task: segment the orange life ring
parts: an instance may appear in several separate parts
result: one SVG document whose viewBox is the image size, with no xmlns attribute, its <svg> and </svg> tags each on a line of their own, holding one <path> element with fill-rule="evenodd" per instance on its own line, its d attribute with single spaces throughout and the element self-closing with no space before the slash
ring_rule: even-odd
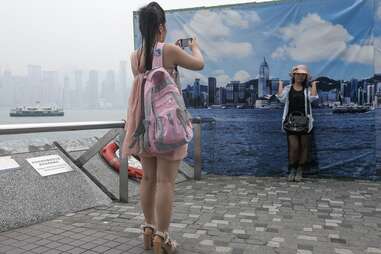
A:
<svg viewBox="0 0 381 254">
<path fill-rule="evenodd" d="M 101 154 L 102 156 L 106 161 L 115 171 L 119 173 L 120 169 L 120 162 L 119 158 L 115 154 L 119 147 L 115 142 L 112 142 L 107 145 L 101 150 Z M 128 173 L 129 177 L 133 177 L 138 179 L 142 179 L 143 175 L 143 170 L 139 168 L 128 166 Z"/>
</svg>

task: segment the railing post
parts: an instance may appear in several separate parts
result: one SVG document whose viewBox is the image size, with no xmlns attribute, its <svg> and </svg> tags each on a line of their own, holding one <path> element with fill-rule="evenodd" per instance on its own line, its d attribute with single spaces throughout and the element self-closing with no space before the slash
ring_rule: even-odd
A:
<svg viewBox="0 0 381 254">
<path fill-rule="evenodd" d="M 202 161 L 201 154 L 201 119 L 202 118 L 198 117 L 193 120 L 194 125 L 194 159 L 195 163 L 194 170 L 194 179 L 197 180 L 201 180 Z"/>
<path fill-rule="evenodd" d="M 119 181 L 119 196 L 120 202 L 128 203 L 128 158 L 126 158 L 122 159 L 122 147 L 125 134 L 125 132 L 123 128 L 119 130 L 119 156 L 120 160 Z"/>
</svg>

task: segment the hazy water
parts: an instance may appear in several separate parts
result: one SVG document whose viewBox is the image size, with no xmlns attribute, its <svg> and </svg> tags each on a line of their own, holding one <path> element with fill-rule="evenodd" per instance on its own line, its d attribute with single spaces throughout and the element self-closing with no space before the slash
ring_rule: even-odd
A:
<svg viewBox="0 0 381 254">
<path fill-rule="evenodd" d="M 194 117 L 212 117 L 216 120 L 215 124 L 202 124 L 202 147 L 204 167 L 207 171 L 219 174 L 237 175 L 241 174 L 256 175 L 284 175 L 287 170 L 287 142 L 285 134 L 280 130 L 282 110 L 278 109 L 190 109 Z M 381 110 L 360 114 L 332 114 L 329 109 L 316 109 L 313 111 L 315 120 L 312 147 L 313 169 L 321 175 L 358 177 L 363 178 L 380 178 L 381 172 L 376 170 L 376 125 L 379 133 L 381 124 L 376 124 L 376 116 L 381 116 Z M 126 111 L 122 110 L 65 110 L 65 117 L 39 117 L 23 118 L 9 117 L 7 109 L 0 109 L 0 124 L 21 123 L 96 121 L 120 120 L 125 117 Z M 53 133 L 13 135 L 0 136 L 0 148 L 11 143 L 20 145 L 31 144 L 40 145 L 57 140 L 77 139 L 103 135 L 108 130 L 95 130 L 93 131 L 78 131 Z M 189 150 L 188 162 L 193 159 L 193 143 Z"/>
<path fill-rule="evenodd" d="M 0 124 L 42 123 L 55 122 L 73 122 L 96 121 L 116 121 L 124 119 L 126 116 L 126 110 L 65 110 L 65 116 L 61 117 L 9 117 L 9 109 L 4 109 L 0 109 Z M 13 142 L 21 139 L 26 140 L 34 144 L 40 144 L 46 142 L 50 142 L 58 138 L 61 139 L 73 139 L 100 136 L 108 130 L 94 130 L 88 131 L 73 131 L 69 132 L 47 133 L 26 134 L 18 135 L 12 135 L 0 136 L 0 145 L 6 141 L 9 142 Z"/>
</svg>

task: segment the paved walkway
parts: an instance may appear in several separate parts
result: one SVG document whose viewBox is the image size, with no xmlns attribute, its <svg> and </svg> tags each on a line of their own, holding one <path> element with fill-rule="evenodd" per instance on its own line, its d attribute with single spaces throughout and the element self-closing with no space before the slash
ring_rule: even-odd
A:
<svg viewBox="0 0 381 254">
<path fill-rule="evenodd" d="M 173 221 L 171 225 L 172 235 L 181 246 L 178 252 L 186 254 L 195 253 L 253 253 L 332 254 L 381 253 L 381 182 L 357 181 L 341 181 L 329 179 L 311 179 L 301 183 L 287 183 L 284 178 L 224 177 L 206 176 L 203 181 L 182 183 L 177 186 Z M 139 225 L 144 221 L 136 197 L 128 204 L 115 203 L 110 207 L 97 208 L 66 215 L 51 221 L 40 224 L 0 233 L 0 253 L 153 253 L 143 250 Z"/>
</svg>

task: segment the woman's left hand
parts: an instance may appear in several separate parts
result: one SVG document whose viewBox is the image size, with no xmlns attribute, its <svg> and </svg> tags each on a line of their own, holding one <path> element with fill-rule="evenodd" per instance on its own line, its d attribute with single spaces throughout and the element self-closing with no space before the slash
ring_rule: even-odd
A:
<svg viewBox="0 0 381 254">
<path fill-rule="evenodd" d="M 180 44 L 180 39 L 176 40 L 176 42 L 174 44 L 179 47 L 181 47 Z"/>
<path fill-rule="evenodd" d="M 318 94 L 317 89 L 318 91 L 317 87 L 317 83 L 318 85 L 319 81 L 315 80 L 310 83 L 312 84 L 311 91 L 311 95 L 313 96 L 317 96 Z"/>
</svg>

